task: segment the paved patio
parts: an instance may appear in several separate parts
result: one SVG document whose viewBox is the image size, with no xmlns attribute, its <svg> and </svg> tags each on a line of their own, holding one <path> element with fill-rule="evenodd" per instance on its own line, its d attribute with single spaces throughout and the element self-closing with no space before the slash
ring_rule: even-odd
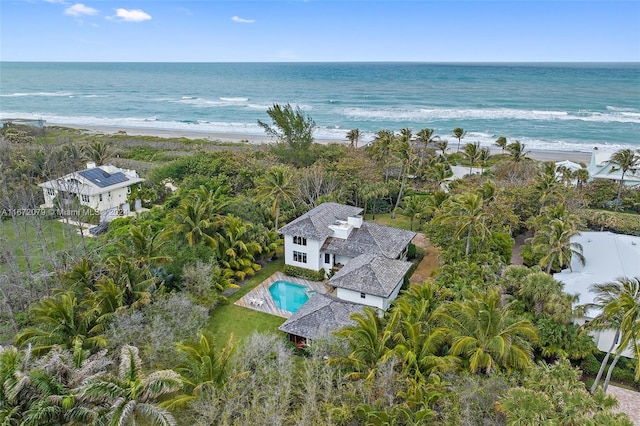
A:
<svg viewBox="0 0 640 426">
<path fill-rule="evenodd" d="M 269 291 L 269 287 L 275 282 L 280 280 L 302 285 L 312 290 L 323 294 L 328 293 L 328 289 L 323 282 L 310 281 L 302 278 L 288 276 L 282 272 L 276 272 L 244 296 L 234 303 L 235 305 L 278 316 L 285 318 L 289 318 L 292 313 L 279 308 L 273 299 Z"/>
</svg>

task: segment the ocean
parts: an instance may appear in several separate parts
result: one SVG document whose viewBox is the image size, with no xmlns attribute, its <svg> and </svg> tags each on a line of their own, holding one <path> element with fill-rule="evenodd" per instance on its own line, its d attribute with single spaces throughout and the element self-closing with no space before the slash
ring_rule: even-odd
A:
<svg viewBox="0 0 640 426">
<path fill-rule="evenodd" d="M 479 64 L 413 63 L 37 63 L 0 62 L 0 118 L 42 119 L 59 125 L 104 126 L 197 132 L 248 135 L 265 135 L 256 121 L 270 122 L 266 110 L 275 103 L 298 106 L 317 123 L 316 139 L 345 140 L 348 129 L 359 128 L 364 135 L 362 142 L 370 141 L 377 130 L 391 130 L 432 128 L 439 137 L 448 139 L 451 146 L 458 143 L 450 131 L 459 126 L 468 132 L 462 143 L 479 141 L 483 145 L 491 145 L 500 136 L 525 143 L 527 148 L 589 152 L 595 147 L 611 151 L 625 147 L 640 148 L 640 63 L 536 63 L 518 64 L 496 63 Z"/>
</svg>

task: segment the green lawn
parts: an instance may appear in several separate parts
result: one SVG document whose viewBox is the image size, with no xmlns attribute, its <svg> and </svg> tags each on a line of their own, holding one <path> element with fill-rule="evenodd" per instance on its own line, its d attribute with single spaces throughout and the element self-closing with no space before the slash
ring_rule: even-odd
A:
<svg viewBox="0 0 640 426">
<path fill-rule="evenodd" d="M 391 213 L 387 213 L 383 214 L 375 214 L 375 220 L 371 219 L 372 214 L 368 214 L 365 218 L 366 221 L 372 222 L 401 229 L 410 230 L 410 219 L 407 217 L 397 213 L 395 219 L 391 219 Z M 415 232 L 418 225 L 417 220 L 414 220 L 414 230 Z"/>
<path fill-rule="evenodd" d="M 81 244 L 81 236 L 75 233 L 75 227 L 64 224 L 56 220 L 33 217 L 16 217 L 15 220 L 10 219 L 0 220 L 0 239 L 2 244 L 9 248 L 8 252 L 15 252 L 18 265 L 21 271 L 27 271 L 27 255 L 32 270 L 37 271 L 48 264 L 55 252 L 71 248 Z M 2 263 L 0 258 L 0 274 L 8 267 Z"/>
<path fill-rule="evenodd" d="M 224 344 L 228 339 L 230 334 L 233 334 L 236 341 L 240 342 L 249 337 L 256 331 L 261 332 L 277 332 L 277 328 L 286 320 L 283 318 L 263 313 L 234 305 L 233 303 L 249 292 L 272 274 L 283 269 L 284 262 L 284 258 L 280 257 L 277 261 L 270 262 L 235 293 L 228 298 L 228 304 L 222 305 L 215 308 L 210 317 L 208 328 L 213 334 L 216 340 L 220 344 Z"/>
</svg>

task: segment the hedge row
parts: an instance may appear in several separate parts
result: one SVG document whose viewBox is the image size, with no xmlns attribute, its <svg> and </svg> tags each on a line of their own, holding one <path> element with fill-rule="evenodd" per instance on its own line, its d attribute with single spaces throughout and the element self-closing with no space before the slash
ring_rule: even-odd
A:
<svg viewBox="0 0 640 426">
<path fill-rule="evenodd" d="M 316 271 L 310 269 L 289 265 L 285 265 L 284 273 L 290 276 L 303 278 L 308 279 L 314 281 L 322 281 L 325 277 L 325 273 L 324 268 Z"/>
</svg>

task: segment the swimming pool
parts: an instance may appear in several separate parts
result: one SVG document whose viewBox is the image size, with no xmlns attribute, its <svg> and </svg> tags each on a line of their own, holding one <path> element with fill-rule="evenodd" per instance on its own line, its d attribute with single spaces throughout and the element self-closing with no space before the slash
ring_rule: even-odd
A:
<svg viewBox="0 0 640 426">
<path fill-rule="evenodd" d="M 274 301 L 279 308 L 293 313 L 297 311 L 302 305 L 308 301 L 309 297 L 308 292 L 308 288 L 302 285 L 280 280 L 275 282 L 269 287 L 269 291 Z"/>
</svg>

